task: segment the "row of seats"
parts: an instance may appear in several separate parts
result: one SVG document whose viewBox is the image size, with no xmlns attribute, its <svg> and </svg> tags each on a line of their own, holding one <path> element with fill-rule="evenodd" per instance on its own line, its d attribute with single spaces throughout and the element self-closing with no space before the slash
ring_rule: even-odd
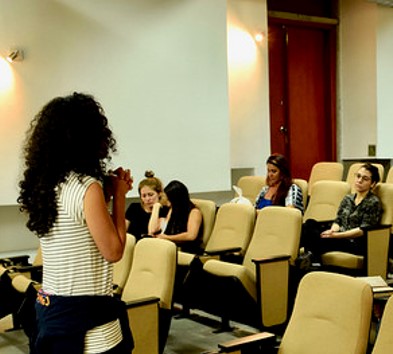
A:
<svg viewBox="0 0 393 354">
<path fill-rule="evenodd" d="M 263 209 L 259 212 L 253 228 L 254 213 L 251 206 L 247 205 L 226 203 L 219 208 L 214 221 L 211 236 L 207 238 L 205 254 L 201 256 L 178 252 L 178 268 L 190 267 L 195 258 L 202 263 L 202 267 L 205 272 L 224 278 L 235 278 L 249 294 L 249 308 L 262 303 L 259 292 L 276 288 L 272 286 L 261 286 L 257 284 L 258 270 L 252 263 L 252 259 L 289 255 L 289 264 L 293 264 L 300 249 L 291 247 L 298 244 L 297 238 L 300 234 L 297 228 L 285 221 L 284 214 L 277 218 L 268 214 L 275 213 L 277 209 L 285 213 L 292 208 L 271 207 Z M 386 279 L 387 273 L 389 242 L 393 220 L 393 184 L 380 183 L 377 187 L 375 192 L 380 197 L 383 207 L 382 225 L 374 228 L 364 229 L 367 246 L 366 256 L 362 257 L 342 252 L 329 252 L 322 256 L 323 269 L 356 275 L 366 275 L 370 276 L 379 275 Z M 339 181 L 320 181 L 315 184 L 314 193 L 311 198 L 303 217 L 299 214 L 300 225 L 309 218 L 324 221 L 334 219 L 341 200 L 349 191 L 349 186 L 347 182 Z M 231 264 L 222 261 L 226 253 L 226 248 L 236 251 L 239 255 L 244 256 L 242 264 Z M 211 295 L 207 302 L 213 304 L 207 307 L 212 312 L 217 311 L 223 304 L 222 298 L 214 302 Z M 235 294 L 234 289 L 228 290 L 233 285 L 222 285 L 219 280 L 213 279 L 212 284 L 220 284 L 220 289 L 226 289 L 226 293 Z M 288 285 L 282 287 L 280 277 L 275 277 L 276 284 L 280 284 L 280 288 L 288 292 Z M 192 288 L 190 292 L 199 301 L 203 296 Z M 200 200 L 196 201 L 204 216 L 205 211 L 202 205 L 207 201 Z M 205 293 L 216 293 L 207 289 L 208 280 L 203 279 Z M 273 305 L 264 306 L 275 314 L 279 313 Z M 236 214 L 239 209 L 243 211 L 242 217 L 237 218 Z M 184 300 L 190 302 L 189 307 L 197 306 L 189 299 Z M 235 303 L 247 303 L 242 294 L 243 300 Z M 264 276 L 269 273 L 265 270 L 260 272 Z M 227 314 L 230 306 L 221 312 Z M 268 220 L 262 221 L 265 215 L 269 215 Z M 294 243 L 290 241 L 294 231 Z M 213 256 L 222 260 L 211 260 Z M 273 294 L 278 299 L 276 289 Z M 284 283 L 289 283 L 283 276 Z M 244 312 L 241 306 L 239 311 Z M 262 321 L 263 316 L 257 319 Z M 258 226 L 260 222 L 264 227 Z M 209 220 L 214 219 L 210 215 Z"/>
<path fill-rule="evenodd" d="M 367 275 L 380 275 L 386 279 L 387 256 L 389 239 L 391 231 L 390 227 L 393 223 L 393 184 L 385 183 L 380 183 L 375 187 L 375 192 L 381 200 L 383 211 L 380 227 L 365 230 L 368 250 L 366 260 L 362 257 L 340 252 L 331 252 L 323 257 L 324 264 L 332 268 L 340 268 L 344 271 Z M 216 250 L 238 248 L 238 252 L 243 256 L 250 239 L 255 215 L 251 206 L 241 205 L 241 206 L 228 203 L 221 206 L 216 217 L 214 202 L 199 199 L 194 201 L 202 211 L 205 229 L 203 245 L 206 251 L 212 255 Z M 334 220 L 341 201 L 345 195 L 349 193 L 350 189 L 348 182 L 323 180 L 315 183 L 313 194 L 310 198 L 303 216 L 303 222 L 309 219 L 320 221 Z M 189 254 L 179 253 L 179 265 L 189 265 L 194 257 Z M 378 234 L 379 237 L 370 237 Z M 373 245 L 377 242 L 381 244 Z"/>
<path fill-rule="evenodd" d="M 309 197 L 312 193 L 312 190 L 315 182 L 322 180 L 334 180 L 339 181 L 343 180 L 350 184 L 352 194 L 354 191 L 355 174 L 364 163 L 360 162 L 352 163 L 349 167 L 346 175 L 344 179 L 343 173 L 344 169 L 342 162 L 319 162 L 314 164 L 311 170 L 310 175 L 308 182 L 309 187 L 308 192 Z M 386 179 L 384 179 L 384 165 L 377 163 L 373 163 L 374 166 L 378 168 L 380 178 L 380 182 L 393 183 L 393 165 L 388 172 Z"/>
<path fill-rule="evenodd" d="M 311 196 L 315 183 L 322 180 L 343 181 L 347 182 L 350 186 L 350 192 L 353 193 L 354 191 L 355 174 L 363 163 L 361 162 L 351 164 L 344 179 L 343 173 L 344 169 L 343 164 L 339 162 L 319 162 L 314 164 L 310 173 L 309 179 L 307 180 L 299 178 L 294 178 L 294 183 L 298 185 L 301 189 L 303 194 L 303 203 L 306 207 L 309 197 Z M 257 196 L 262 188 L 266 183 L 266 176 L 243 176 L 238 180 L 237 185 L 242 191 L 242 195 L 254 203 Z M 378 168 L 381 182 L 393 184 L 393 165 L 389 170 L 384 181 L 384 165 L 376 163 L 374 165 Z"/>
</svg>

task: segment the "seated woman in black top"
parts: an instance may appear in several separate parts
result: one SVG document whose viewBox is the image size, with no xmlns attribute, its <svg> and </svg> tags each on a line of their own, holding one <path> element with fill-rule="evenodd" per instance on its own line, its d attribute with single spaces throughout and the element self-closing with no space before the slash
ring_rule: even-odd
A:
<svg viewBox="0 0 393 354">
<path fill-rule="evenodd" d="M 148 233 L 148 225 L 153 207 L 154 204 L 159 202 L 163 197 L 163 185 L 159 178 L 154 177 L 154 171 L 145 171 L 145 178 L 139 183 L 138 190 L 140 197 L 140 202 L 131 203 L 127 209 L 125 215 L 127 232 L 135 236 L 138 241 L 141 237 L 141 235 Z"/>
<path fill-rule="evenodd" d="M 178 244 L 182 251 L 194 253 L 200 253 L 200 249 L 202 230 L 202 213 L 190 199 L 189 193 L 187 188 L 182 182 L 176 181 L 171 181 L 164 190 L 169 208 L 168 212 L 160 214 L 160 210 L 164 209 L 162 204 L 156 203 L 153 207 L 152 213 L 149 224 L 149 233 L 155 237 L 170 240 Z"/>
</svg>

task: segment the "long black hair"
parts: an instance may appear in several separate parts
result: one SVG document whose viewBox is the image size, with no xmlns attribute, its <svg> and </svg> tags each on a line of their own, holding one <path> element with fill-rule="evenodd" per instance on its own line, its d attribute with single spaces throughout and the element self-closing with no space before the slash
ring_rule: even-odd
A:
<svg viewBox="0 0 393 354">
<path fill-rule="evenodd" d="M 20 192 L 18 199 L 21 211 L 27 212 L 29 216 L 26 226 L 40 237 L 46 234 L 51 228 L 57 216 L 56 187 L 65 180 L 68 174 L 73 171 L 83 176 L 92 176 L 102 181 L 106 171 L 106 160 L 110 160 L 110 154 L 115 151 L 116 142 L 108 125 L 107 119 L 101 106 L 92 96 L 80 93 L 74 93 L 68 96 L 55 98 L 45 105 L 42 109 L 34 118 L 27 133 L 24 149 L 25 171 L 22 179 L 19 184 Z"/>
<path fill-rule="evenodd" d="M 170 202 L 172 210 L 171 216 L 166 229 L 166 233 L 171 234 L 176 234 L 187 231 L 187 225 L 190 211 L 197 206 L 191 201 L 187 187 L 181 182 L 176 180 L 172 180 L 164 189 L 164 191 L 169 202 Z"/>
</svg>

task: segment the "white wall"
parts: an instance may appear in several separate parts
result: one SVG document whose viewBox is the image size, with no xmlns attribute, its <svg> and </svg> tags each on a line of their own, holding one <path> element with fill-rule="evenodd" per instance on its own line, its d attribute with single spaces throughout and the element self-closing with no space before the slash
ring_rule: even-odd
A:
<svg viewBox="0 0 393 354">
<path fill-rule="evenodd" d="M 393 67 L 393 8 L 378 7 L 377 16 L 378 16 L 377 39 L 377 113 L 377 131 L 378 141 L 377 152 L 379 157 L 393 158 L 393 144 L 392 140 L 393 132 Z"/>
<path fill-rule="evenodd" d="M 393 155 L 392 135 L 393 127 L 393 101 L 391 97 L 393 74 L 392 60 L 393 56 L 393 8 L 386 7 L 362 0 L 341 0 L 341 6 L 339 60 L 339 98 L 338 102 L 339 122 L 339 133 L 342 159 L 352 159 L 368 157 L 368 144 L 376 145 L 376 157 L 392 159 Z"/>
<path fill-rule="evenodd" d="M 115 156 L 113 166 L 121 165 L 131 168 L 136 181 L 141 180 L 146 169 L 153 169 L 166 183 L 173 179 L 180 179 L 194 192 L 225 190 L 230 189 L 230 161 L 227 77 L 226 14 L 226 0 L 133 0 L 83 0 L 63 0 L 59 1 L 37 0 L 0 0 L 0 50 L 3 54 L 16 45 L 25 50 L 25 61 L 8 66 L 15 81 L 1 92 L 0 119 L 0 168 L 2 172 L 0 183 L 0 204 L 15 204 L 20 170 L 20 149 L 24 133 L 31 118 L 49 99 L 75 91 L 90 92 L 102 103 L 118 142 L 118 155 Z"/>
<path fill-rule="evenodd" d="M 0 206 L 0 251 L 35 247 L 36 239 L 24 226 L 25 220 L 16 207 L 17 185 L 21 171 L 21 146 L 29 121 L 47 101 L 58 95 L 68 94 L 75 90 L 91 93 L 102 103 L 118 142 L 119 155 L 114 158 L 114 166 L 120 164 L 131 168 L 136 181 L 141 179 L 146 169 L 152 169 L 166 183 L 175 178 L 184 181 L 192 193 L 230 190 L 231 181 L 227 54 L 227 0 L 83 0 L 34 0 L 0 0 L 0 56 L 5 56 L 11 48 L 22 48 L 25 53 L 25 61 L 9 64 L 0 59 Z M 135 190 L 130 196 L 137 195 Z"/>
<path fill-rule="evenodd" d="M 377 144 L 376 127 L 377 112 L 376 69 L 377 11 L 377 5 L 363 0 L 341 0 L 341 7 L 339 33 L 338 80 L 339 84 L 338 115 L 338 126 L 340 130 L 339 150 L 343 159 L 354 159 L 368 156 L 368 144 Z"/>
<path fill-rule="evenodd" d="M 231 137 L 231 168 L 253 168 L 256 174 L 263 174 L 265 170 L 265 159 L 270 153 L 270 137 L 268 63 L 267 42 L 266 37 L 262 43 L 257 43 L 254 38 L 256 33 L 261 32 L 267 35 L 267 15 L 266 0 L 259 1 L 251 0 L 228 0 L 228 76 Z"/>
</svg>

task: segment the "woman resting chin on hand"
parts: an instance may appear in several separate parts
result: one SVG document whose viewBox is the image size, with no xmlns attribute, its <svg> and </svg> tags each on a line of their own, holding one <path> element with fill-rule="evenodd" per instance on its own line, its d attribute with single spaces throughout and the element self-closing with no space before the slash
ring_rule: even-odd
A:
<svg viewBox="0 0 393 354">
<path fill-rule="evenodd" d="M 154 204 L 151 217 L 149 223 L 149 234 L 159 238 L 169 240 L 178 244 L 182 251 L 193 253 L 198 253 L 201 251 L 202 219 L 202 214 L 195 204 L 191 201 L 187 187 L 182 182 L 174 180 L 169 183 L 164 190 L 167 200 L 168 208 L 164 207 L 159 203 Z"/>
</svg>

